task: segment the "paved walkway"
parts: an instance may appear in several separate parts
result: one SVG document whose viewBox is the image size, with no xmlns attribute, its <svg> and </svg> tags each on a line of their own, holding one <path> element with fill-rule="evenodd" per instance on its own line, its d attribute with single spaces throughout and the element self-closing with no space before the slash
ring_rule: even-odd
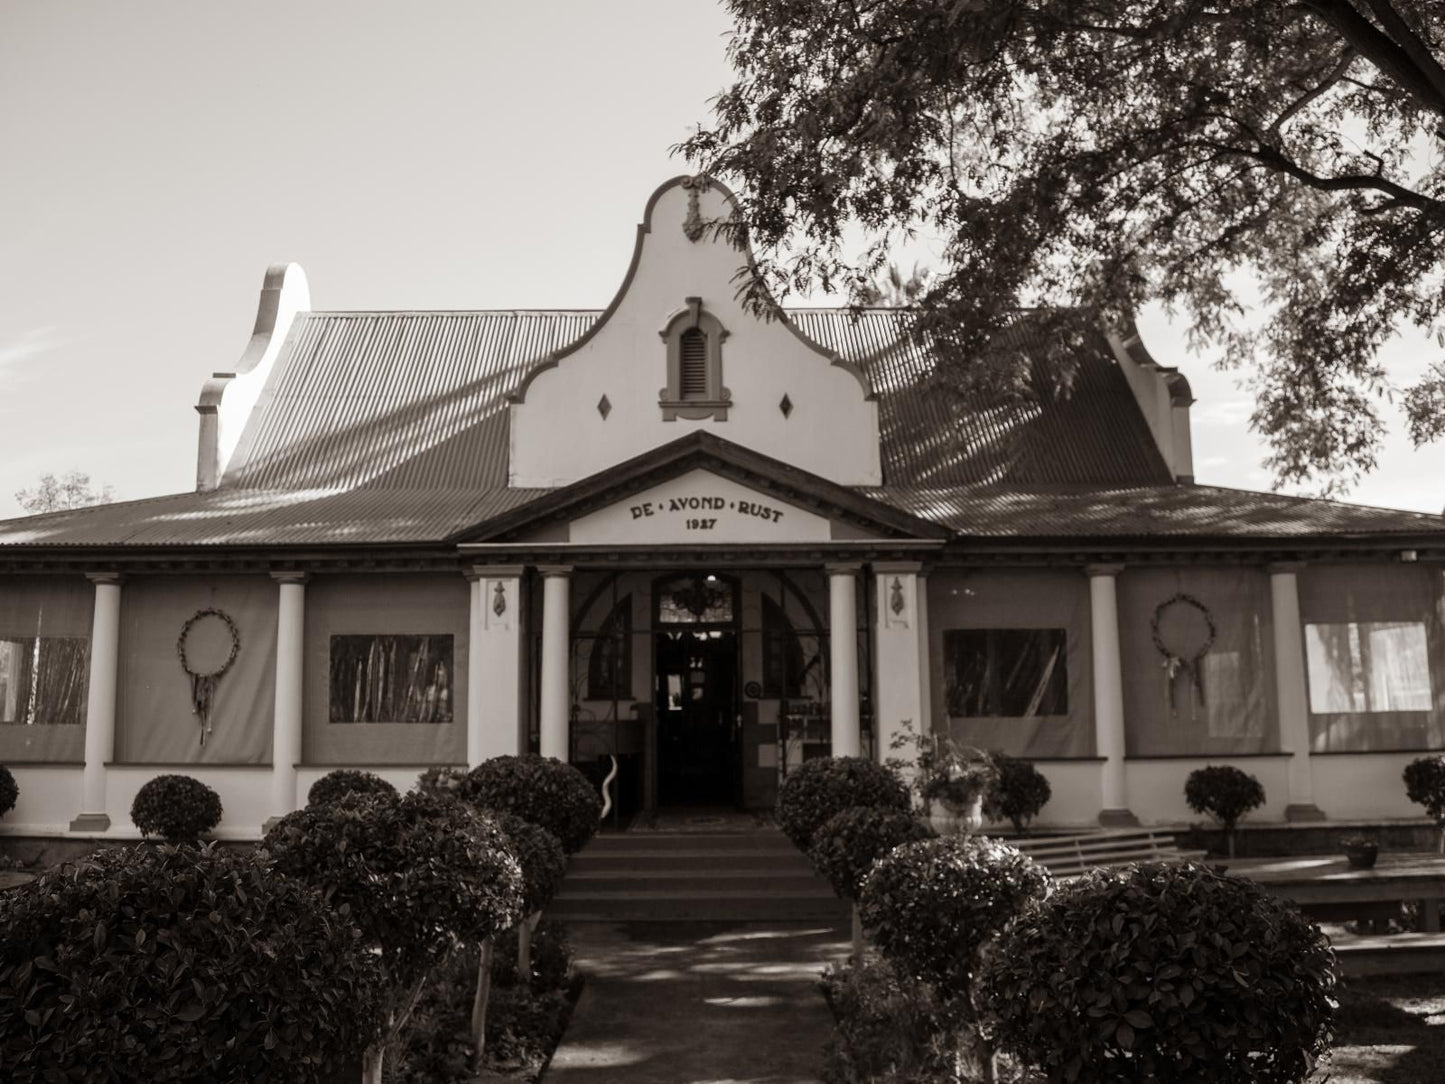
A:
<svg viewBox="0 0 1445 1084">
<path fill-rule="evenodd" d="M 816 981 L 826 963 L 844 958 L 849 950 L 848 931 L 817 924 L 654 923 L 617 925 L 577 924 L 568 926 L 578 965 L 587 983 L 568 1030 L 543 1079 L 546 1084 L 815 1084 L 820 1078 L 823 1045 L 833 1036 L 832 1018 Z"/>
</svg>

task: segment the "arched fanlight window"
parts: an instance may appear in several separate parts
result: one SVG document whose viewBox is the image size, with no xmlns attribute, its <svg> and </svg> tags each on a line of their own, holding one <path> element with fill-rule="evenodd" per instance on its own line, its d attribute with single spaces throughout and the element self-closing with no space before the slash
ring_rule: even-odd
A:
<svg viewBox="0 0 1445 1084">
<path fill-rule="evenodd" d="M 666 347 L 667 385 L 658 393 L 664 421 L 711 418 L 726 422 L 731 393 L 722 385 L 722 345 L 728 334 L 716 317 L 702 308 L 701 298 L 689 297 L 685 307 L 672 315 L 659 333 Z"/>
</svg>

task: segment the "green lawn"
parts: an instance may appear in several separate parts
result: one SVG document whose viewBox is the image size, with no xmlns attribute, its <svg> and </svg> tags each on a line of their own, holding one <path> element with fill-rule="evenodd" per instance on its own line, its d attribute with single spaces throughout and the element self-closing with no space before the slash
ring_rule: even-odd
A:
<svg viewBox="0 0 1445 1084">
<path fill-rule="evenodd" d="M 1401 976 L 1379 976 L 1349 980 L 1341 991 L 1334 1053 L 1310 1079 L 1318 1084 L 1436 1084 L 1445 1083 L 1445 973 Z"/>
</svg>

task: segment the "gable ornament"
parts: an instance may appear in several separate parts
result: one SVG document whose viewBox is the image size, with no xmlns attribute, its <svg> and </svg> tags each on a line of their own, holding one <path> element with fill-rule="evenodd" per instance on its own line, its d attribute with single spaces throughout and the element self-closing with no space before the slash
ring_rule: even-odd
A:
<svg viewBox="0 0 1445 1084">
<path fill-rule="evenodd" d="M 701 239 L 706 229 L 706 224 L 701 215 L 699 193 L 709 185 L 706 177 L 699 175 L 682 179 L 681 185 L 688 193 L 688 210 L 682 226 L 683 232 L 690 242 L 695 243 Z"/>
</svg>

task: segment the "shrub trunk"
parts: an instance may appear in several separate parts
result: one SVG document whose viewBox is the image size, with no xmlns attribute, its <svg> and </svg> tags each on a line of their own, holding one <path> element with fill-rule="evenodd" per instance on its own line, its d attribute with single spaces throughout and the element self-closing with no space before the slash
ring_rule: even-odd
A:
<svg viewBox="0 0 1445 1084">
<path fill-rule="evenodd" d="M 471 1017 L 471 1030 L 475 1049 L 474 1068 L 477 1073 L 481 1073 L 484 1065 L 486 1012 L 490 993 L 493 952 L 493 938 L 488 938 L 482 942 L 479 957 L 479 963 L 477 985 Z"/>
<path fill-rule="evenodd" d="M 853 949 L 854 975 L 860 974 L 864 963 L 864 949 L 863 930 L 860 913 L 856 900 L 851 905 L 851 924 Z"/>
<path fill-rule="evenodd" d="M 531 947 L 533 934 L 542 915 L 539 909 L 523 919 L 518 928 L 518 974 L 520 983 L 526 988 L 530 989 L 532 980 L 531 957 Z"/>
</svg>

